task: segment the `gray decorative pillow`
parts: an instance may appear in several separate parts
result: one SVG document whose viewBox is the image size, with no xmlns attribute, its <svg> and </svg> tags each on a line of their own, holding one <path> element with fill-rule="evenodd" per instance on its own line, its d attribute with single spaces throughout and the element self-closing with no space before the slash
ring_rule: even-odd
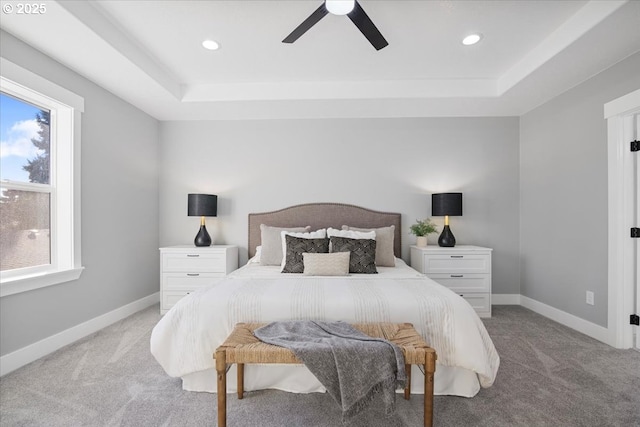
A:
<svg viewBox="0 0 640 427">
<path fill-rule="evenodd" d="M 289 235 L 285 235 L 286 243 L 286 260 L 282 273 L 304 273 L 304 262 L 303 253 L 328 253 L 329 243 L 329 239 L 321 238 L 314 239 L 293 237 Z"/>
<path fill-rule="evenodd" d="M 375 231 L 376 237 L 376 266 L 395 267 L 394 241 L 395 231 L 395 226 L 393 225 L 386 227 L 366 229 L 368 228 L 360 228 L 343 225 L 342 230 L 358 231 L 360 232 Z"/>
<path fill-rule="evenodd" d="M 376 241 L 372 239 L 354 239 L 335 236 L 331 236 L 330 240 L 332 247 L 332 252 L 351 252 L 350 258 L 349 271 L 351 273 L 378 274 L 375 263 L 376 247 Z"/>
<path fill-rule="evenodd" d="M 335 253 L 303 253 L 304 267 L 304 275 L 319 276 L 345 276 L 349 274 L 350 252 L 337 252 Z"/>
<path fill-rule="evenodd" d="M 262 224 L 260 225 L 261 233 L 261 250 L 260 265 L 281 265 L 284 255 L 282 250 L 281 231 L 301 232 L 306 232 L 310 231 L 310 226 L 304 227 L 273 227 Z"/>
</svg>

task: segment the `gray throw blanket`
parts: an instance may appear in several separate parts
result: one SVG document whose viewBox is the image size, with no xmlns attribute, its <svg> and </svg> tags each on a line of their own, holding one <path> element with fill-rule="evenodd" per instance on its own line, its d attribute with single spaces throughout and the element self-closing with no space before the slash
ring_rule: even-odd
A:
<svg viewBox="0 0 640 427">
<path fill-rule="evenodd" d="M 317 378 L 341 407 L 343 422 L 349 421 L 364 410 L 379 393 L 382 398 L 387 415 L 395 412 L 395 389 L 404 387 L 406 376 L 402 351 L 398 346 L 386 340 L 370 337 L 344 322 L 297 321 L 281 321 L 271 323 L 255 330 L 254 335 L 261 341 L 290 349 L 307 367 Z"/>
</svg>

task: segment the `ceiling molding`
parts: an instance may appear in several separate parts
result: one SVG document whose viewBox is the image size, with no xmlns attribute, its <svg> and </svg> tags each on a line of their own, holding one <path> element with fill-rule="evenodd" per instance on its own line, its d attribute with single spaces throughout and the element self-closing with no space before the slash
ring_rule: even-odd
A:
<svg viewBox="0 0 640 427">
<path fill-rule="evenodd" d="M 609 1 L 590 1 L 576 13 L 532 50 L 520 61 L 499 78 L 497 84 L 499 96 L 503 94 L 541 67 L 552 58 L 560 54 L 568 47 L 625 4 L 629 0 L 611 0 Z"/>
<path fill-rule="evenodd" d="M 371 81 L 293 82 L 251 83 L 231 83 L 188 85 L 183 86 L 183 93 L 182 102 L 202 102 L 266 100 L 331 100 L 357 99 L 436 98 L 486 97 L 497 97 L 496 81 L 491 79 L 430 79 L 432 80 Z"/>
<path fill-rule="evenodd" d="M 126 30 L 108 17 L 102 10 L 95 1 L 64 1 L 60 2 L 52 2 L 63 8 L 79 22 L 71 22 L 71 16 L 66 22 L 75 27 L 77 23 L 85 26 L 83 33 L 92 33 L 108 44 L 114 51 L 115 55 L 120 55 L 143 72 L 177 99 L 181 97 L 181 86 L 177 78 L 146 51 L 140 44 L 136 43 Z M 83 38 L 79 36 L 79 41 L 83 43 Z"/>
</svg>

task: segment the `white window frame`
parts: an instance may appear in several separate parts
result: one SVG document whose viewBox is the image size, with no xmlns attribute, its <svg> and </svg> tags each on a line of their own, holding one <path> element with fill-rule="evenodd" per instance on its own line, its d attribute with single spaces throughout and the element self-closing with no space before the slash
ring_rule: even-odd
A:
<svg viewBox="0 0 640 427">
<path fill-rule="evenodd" d="M 16 98 L 24 100 L 51 111 L 51 174 L 50 178 L 51 258 L 51 265 L 24 268 L 0 272 L 0 297 L 58 284 L 78 279 L 82 273 L 80 228 L 80 157 L 81 115 L 84 110 L 84 99 L 62 87 L 3 58 L 0 58 L 0 87 L 1 91 Z M 35 184 L 23 184 L 12 182 L 2 184 L 12 189 L 34 191 Z"/>
</svg>

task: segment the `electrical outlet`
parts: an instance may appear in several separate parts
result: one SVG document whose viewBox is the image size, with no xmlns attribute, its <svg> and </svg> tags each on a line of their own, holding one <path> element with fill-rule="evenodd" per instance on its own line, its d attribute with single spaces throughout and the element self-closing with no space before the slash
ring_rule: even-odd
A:
<svg viewBox="0 0 640 427">
<path fill-rule="evenodd" d="M 594 305 L 594 293 L 591 291 L 586 291 L 586 303 L 590 305 Z"/>
</svg>

